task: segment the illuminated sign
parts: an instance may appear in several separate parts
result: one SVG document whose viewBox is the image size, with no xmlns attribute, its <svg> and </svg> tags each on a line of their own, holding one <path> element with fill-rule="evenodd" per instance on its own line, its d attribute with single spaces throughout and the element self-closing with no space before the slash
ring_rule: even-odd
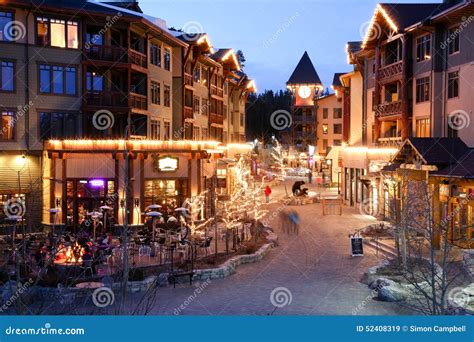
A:
<svg viewBox="0 0 474 342">
<path fill-rule="evenodd" d="M 91 186 L 98 187 L 103 187 L 104 185 L 104 180 L 98 179 L 92 179 L 94 180 L 90 180 L 89 183 Z"/>
<path fill-rule="evenodd" d="M 158 171 L 167 172 L 176 171 L 178 168 L 178 158 L 174 158 L 169 156 L 167 157 L 159 158 L 157 161 L 157 167 Z"/>
</svg>

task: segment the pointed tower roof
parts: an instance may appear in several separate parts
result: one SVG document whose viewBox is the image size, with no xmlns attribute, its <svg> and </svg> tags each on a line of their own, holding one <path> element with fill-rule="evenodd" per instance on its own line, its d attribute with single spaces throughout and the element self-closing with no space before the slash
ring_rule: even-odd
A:
<svg viewBox="0 0 474 342">
<path fill-rule="evenodd" d="M 321 81 L 306 50 L 303 55 L 295 69 L 287 82 L 287 85 L 292 84 L 317 84 L 322 85 Z"/>
</svg>

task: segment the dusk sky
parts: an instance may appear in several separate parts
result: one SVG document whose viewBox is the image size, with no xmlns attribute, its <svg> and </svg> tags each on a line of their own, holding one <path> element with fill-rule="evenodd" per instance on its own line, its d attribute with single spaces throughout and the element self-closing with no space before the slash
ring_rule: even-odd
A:
<svg viewBox="0 0 474 342">
<path fill-rule="evenodd" d="M 378 1 L 372 0 L 244 0 L 236 1 L 218 0 L 141 0 L 139 4 L 145 13 L 166 20 L 168 27 L 184 28 L 195 32 L 201 28 L 208 33 L 214 47 L 228 47 L 243 51 L 247 60 L 245 70 L 249 76 L 255 79 L 259 93 L 268 88 L 275 90 L 285 88 L 285 84 L 305 50 L 308 52 L 325 87 L 330 87 L 334 73 L 350 71 L 352 67 L 346 63 L 345 42 L 359 40 L 366 29 Z M 442 2 L 438 1 L 416 0 L 419 2 Z M 395 1 L 390 2 L 415 2 L 413 1 Z"/>
</svg>

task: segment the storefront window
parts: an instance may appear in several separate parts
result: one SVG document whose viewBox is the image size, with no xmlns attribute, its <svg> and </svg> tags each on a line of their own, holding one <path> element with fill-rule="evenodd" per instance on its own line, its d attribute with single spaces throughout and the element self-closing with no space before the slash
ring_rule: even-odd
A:
<svg viewBox="0 0 474 342">
<path fill-rule="evenodd" d="M 182 205 L 182 204 L 187 197 L 187 180 L 185 179 L 168 180 L 164 179 L 157 179 L 153 180 L 145 180 L 144 193 L 145 206 L 152 204 L 158 204 L 163 206 L 165 210 L 169 209 L 172 210 Z"/>
<path fill-rule="evenodd" d="M 116 217 L 115 213 L 117 208 L 118 198 L 114 181 L 105 179 L 77 179 L 73 180 L 67 180 L 67 224 L 70 226 L 77 226 L 86 229 L 91 227 L 91 213 L 96 212 L 102 213 L 106 211 L 107 215 L 106 223 L 107 229 L 104 231 L 110 231 L 112 226 L 116 223 Z M 100 209 L 104 206 L 112 208 L 108 210 Z M 104 217 L 101 217 L 100 221 L 103 228 Z"/>
</svg>

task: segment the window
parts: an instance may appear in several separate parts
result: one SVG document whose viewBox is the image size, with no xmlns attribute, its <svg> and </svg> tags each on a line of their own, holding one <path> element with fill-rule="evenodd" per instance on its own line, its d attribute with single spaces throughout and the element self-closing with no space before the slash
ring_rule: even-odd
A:
<svg viewBox="0 0 474 342">
<path fill-rule="evenodd" d="M 199 65 L 195 67 L 194 74 L 194 82 L 200 83 L 201 81 L 201 69 Z"/>
<path fill-rule="evenodd" d="M 328 124 L 323 124 L 322 126 L 322 130 L 323 134 L 328 134 Z"/>
<path fill-rule="evenodd" d="M 86 77 L 86 85 L 87 91 L 92 92 L 103 92 L 104 88 L 104 76 L 96 73 L 97 72 L 87 72 Z"/>
<path fill-rule="evenodd" d="M 202 128 L 202 140 L 205 141 L 208 139 L 208 129 L 206 128 Z"/>
<path fill-rule="evenodd" d="M 43 64 L 39 66 L 39 87 L 40 93 L 47 94 L 61 95 L 65 95 L 76 96 L 76 67 L 68 67 L 56 65 L 43 65 Z"/>
<path fill-rule="evenodd" d="M 416 137 L 425 138 L 430 137 L 430 119 L 428 118 L 423 118 L 425 119 L 420 119 L 416 120 Z"/>
<path fill-rule="evenodd" d="M 460 51 L 460 31 L 459 27 L 455 27 L 448 30 L 448 52 L 450 55 L 456 53 Z"/>
<path fill-rule="evenodd" d="M 161 100 L 160 97 L 160 83 L 155 81 L 152 81 L 151 84 L 151 99 L 153 104 L 160 105 Z"/>
<path fill-rule="evenodd" d="M 193 106 L 193 110 L 195 114 L 199 114 L 200 112 L 200 97 L 198 96 L 194 96 Z"/>
<path fill-rule="evenodd" d="M 459 96 L 459 71 L 454 71 L 456 72 L 452 72 L 448 73 L 448 98 L 454 98 Z"/>
<path fill-rule="evenodd" d="M 203 67 L 202 69 L 201 67 L 201 82 L 204 86 L 205 85 L 208 83 L 209 72 L 208 74 L 208 69 L 207 69 Z"/>
<path fill-rule="evenodd" d="M 165 48 L 164 51 L 164 69 L 169 71 L 171 68 L 171 52 L 169 48 Z"/>
<path fill-rule="evenodd" d="M 77 49 L 79 47 L 78 34 L 78 22 L 74 21 L 68 21 L 60 19 L 37 17 L 36 20 L 36 40 L 39 45 L 56 47 Z"/>
<path fill-rule="evenodd" d="M 164 140 L 170 140 L 171 134 L 171 126 L 170 122 L 166 122 L 165 120 L 164 125 Z"/>
<path fill-rule="evenodd" d="M 244 125 L 245 118 L 243 113 L 240 113 L 240 126 L 243 127 Z"/>
<path fill-rule="evenodd" d="M 82 132 L 81 127 L 82 118 L 80 114 L 74 113 L 43 112 L 40 112 L 40 131 L 41 139 L 62 138 L 75 138 L 80 137 Z"/>
<path fill-rule="evenodd" d="M 0 64 L 1 68 L 0 77 L 0 91 L 9 92 L 13 92 L 14 90 L 14 64 L 13 62 L 5 61 L 1 61 Z"/>
<path fill-rule="evenodd" d="M 342 124 L 334 124 L 333 127 L 333 133 L 336 134 L 342 134 Z"/>
<path fill-rule="evenodd" d="M 170 107 L 170 86 L 166 85 L 164 85 L 164 106 L 169 107 Z"/>
<path fill-rule="evenodd" d="M 333 141 L 333 146 L 340 146 L 342 145 L 342 141 L 337 139 Z"/>
<path fill-rule="evenodd" d="M 323 108 L 323 119 L 328 119 L 328 115 L 329 111 L 328 108 Z"/>
<path fill-rule="evenodd" d="M 200 139 L 200 128 L 198 127 L 193 127 L 193 140 L 195 141 L 199 141 Z"/>
<path fill-rule="evenodd" d="M 341 119 L 342 117 L 342 108 L 334 108 L 333 111 L 333 118 L 336 119 Z"/>
<path fill-rule="evenodd" d="M 9 141 L 14 140 L 14 130 L 15 118 L 14 120 L 15 113 L 12 111 L 1 111 L 1 125 L 0 140 L 3 141 Z"/>
<path fill-rule="evenodd" d="M 425 77 L 416 80 L 416 102 L 418 103 L 422 102 L 429 101 L 430 95 L 430 79 L 429 77 Z"/>
<path fill-rule="evenodd" d="M 431 39 L 430 35 L 424 35 L 424 36 L 417 38 L 416 42 L 417 62 L 428 60 L 431 58 Z"/>
<path fill-rule="evenodd" d="M 161 46 L 159 45 L 151 44 L 150 49 L 150 63 L 156 66 L 161 67 Z"/>
<path fill-rule="evenodd" d="M 13 19 L 13 13 L 9 12 L 0 12 L 0 41 L 12 41 L 14 37 L 12 37 L 12 35 L 9 31 L 13 30 L 11 29 L 13 28 L 9 25 L 12 25 Z M 7 31 L 5 31 L 5 28 L 7 28 Z"/>
<path fill-rule="evenodd" d="M 323 150 L 326 151 L 328 147 L 328 141 L 327 139 L 323 139 Z"/>
<path fill-rule="evenodd" d="M 150 134 L 150 138 L 154 140 L 160 140 L 161 134 L 160 130 L 161 128 L 161 124 L 159 120 L 153 120 L 152 118 L 150 125 L 150 130 L 151 130 Z"/>
</svg>

